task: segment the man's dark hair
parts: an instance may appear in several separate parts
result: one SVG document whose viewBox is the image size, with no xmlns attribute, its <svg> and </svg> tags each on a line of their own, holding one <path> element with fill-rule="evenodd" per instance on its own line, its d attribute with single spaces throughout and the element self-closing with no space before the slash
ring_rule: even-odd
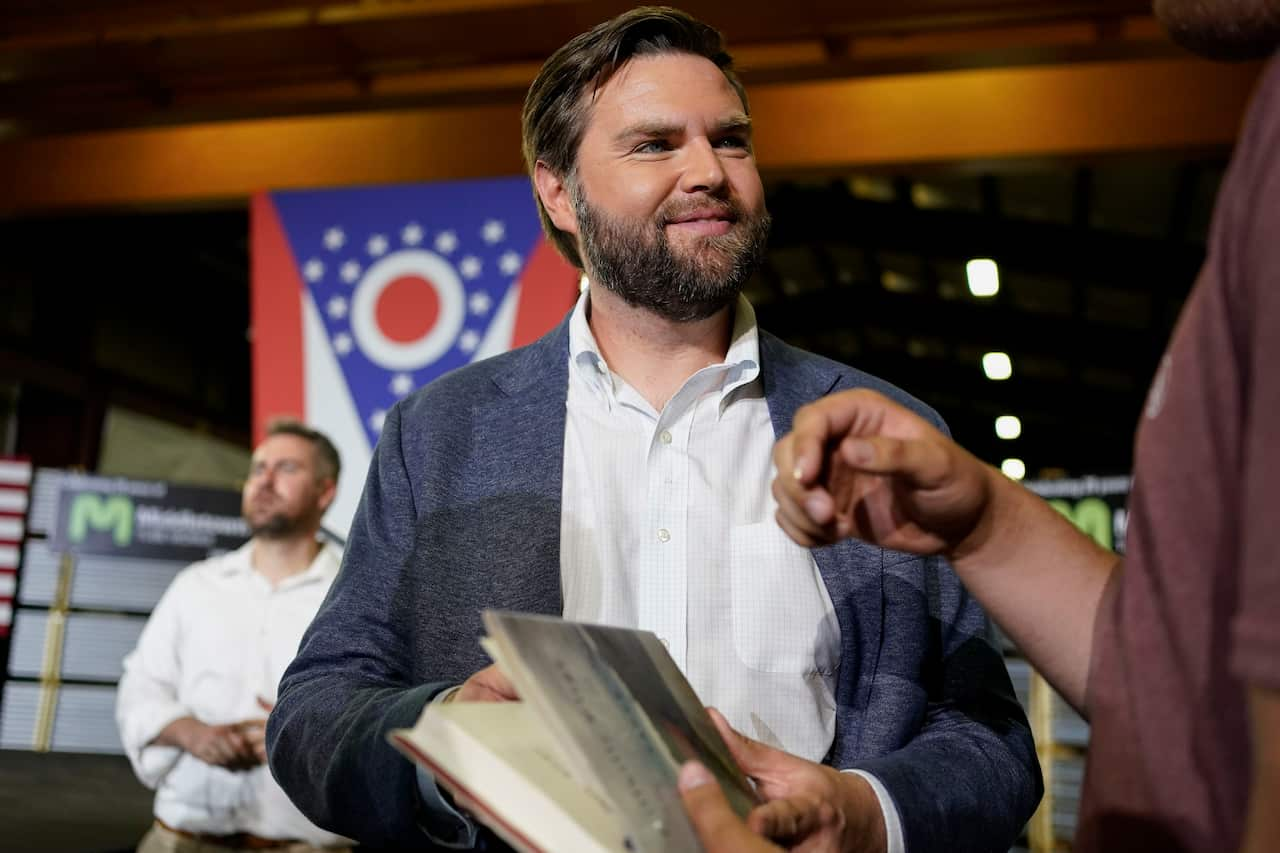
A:
<svg viewBox="0 0 1280 853">
<path fill-rule="evenodd" d="M 678 53 L 705 57 L 718 67 L 740 97 L 745 112 L 749 109 L 745 92 L 732 67 L 732 58 L 725 50 L 720 32 L 673 7 L 638 7 L 601 24 L 567 42 L 545 62 L 526 95 L 522 116 L 523 154 L 531 180 L 539 160 L 560 178 L 571 182 L 575 173 L 577 153 L 587 122 L 591 98 L 620 69 L 634 57 Z M 537 194 L 535 184 L 534 191 L 543 228 L 564 257 L 581 270 L 582 262 L 574 237 L 555 227 Z"/>
<path fill-rule="evenodd" d="M 324 434 L 307 426 L 301 422 L 290 418 L 280 418 L 269 422 L 266 431 L 266 436 L 287 435 L 295 436 L 308 441 L 312 444 L 317 464 L 317 474 L 322 479 L 330 479 L 337 483 L 341 468 L 340 456 L 335 446 Z"/>
</svg>

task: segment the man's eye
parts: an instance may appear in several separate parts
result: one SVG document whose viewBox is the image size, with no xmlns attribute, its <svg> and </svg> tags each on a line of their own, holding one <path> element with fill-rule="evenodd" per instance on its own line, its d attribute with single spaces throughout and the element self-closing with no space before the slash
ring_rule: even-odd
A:
<svg viewBox="0 0 1280 853">
<path fill-rule="evenodd" d="M 664 140 L 650 140 L 640 144 L 633 149 L 633 153 L 646 154 L 661 153 L 669 150 L 669 146 Z"/>
<path fill-rule="evenodd" d="M 716 147 L 723 148 L 744 150 L 749 148 L 749 143 L 745 137 L 734 135 L 719 138 L 716 143 Z"/>
</svg>

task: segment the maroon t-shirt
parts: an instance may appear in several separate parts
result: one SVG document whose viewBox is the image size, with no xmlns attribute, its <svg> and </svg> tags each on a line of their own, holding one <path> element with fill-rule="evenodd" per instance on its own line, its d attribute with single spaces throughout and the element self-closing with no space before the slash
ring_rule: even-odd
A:
<svg viewBox="0 0 1280 853">
<path fill-rule="evenodd" d="M 1098 616 L 1088 697 L 1093 730 L 1077 842 L 1078 851 L 1234 852 L 1241 842 L 1250 783 L 1251 755 L 1246 699 L 1250 685 L 1280 689 L 1280 56 L 1264 72 L 1217 203 L 1207 259 L 1151 388 L 1137 438 L 1125 563 L 1106 590 Z"/>
</svg>

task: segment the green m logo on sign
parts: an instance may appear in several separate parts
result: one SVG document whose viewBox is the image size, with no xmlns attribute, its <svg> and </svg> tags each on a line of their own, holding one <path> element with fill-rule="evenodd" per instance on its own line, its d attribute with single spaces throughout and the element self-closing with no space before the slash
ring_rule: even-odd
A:
<svg viewBox="0 0 1280 853">
<path fill-rule="evenodd" d="M 125 495 L 113 495 L 105 496 L 93 493 L 83 493 L 75 496 L 69 512 L 67 531 L 70 542 L 78 544 L 84 541 L 91 529 L 98 531 L 111 531 L 116 547 L 128 547 L 132 541 L 134 522 L 134 507 L 132 499 Z"/>
<path fill-rule="evenodd" d="M 1049 500 L 1050 505 L 1069 520 L 1080 530 L 1106 549 L 1113 549 L 1113 527 L 1112 508 L 1098 497 L 1088 497 L 1072 505 L 1064 500 Z"/>
</svg>

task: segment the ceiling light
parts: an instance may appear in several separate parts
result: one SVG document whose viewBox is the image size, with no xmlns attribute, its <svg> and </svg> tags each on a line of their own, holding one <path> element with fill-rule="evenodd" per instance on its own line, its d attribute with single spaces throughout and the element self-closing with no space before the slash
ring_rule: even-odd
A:
<svg viewBox="0 0 1280 853">
<path fill-rule="evenodd" d="M 974 259 L 967 262 L 966 271 L 969 289 L 972 294 L 979 297 L 992 297 L 999 291 L 999 275 L 997 266 L 994 260 L 988 259 Z"/>
<path fill-rule="evenodd" d="M 1001 415 L 995 421 L 995 429 L 997 436 L 1003 439 L 1010 440 L 1018 438 L 1021 433 L 1021 424 L 1018 417 L 1010 415 Z"/>
<path fill-rule="evenodd" d="M 1010 358 L 1005 352 L 988 352 L 982 356 L 983 369 L 988 379 L 995 380 L 1004 380 L 1010 378 L 1012 371 L 1012 366 Z"/>
<path fill-rule="evenodd" d="M 1026 474 L 1026 468 L 1024 463 L 1021 459 L 1015 458 L 1009 458 L 1002 461 L 1001 466 L 1001 471 L 1009 478 L 1015 480 L 1022 480 Z"/>
</svg>

